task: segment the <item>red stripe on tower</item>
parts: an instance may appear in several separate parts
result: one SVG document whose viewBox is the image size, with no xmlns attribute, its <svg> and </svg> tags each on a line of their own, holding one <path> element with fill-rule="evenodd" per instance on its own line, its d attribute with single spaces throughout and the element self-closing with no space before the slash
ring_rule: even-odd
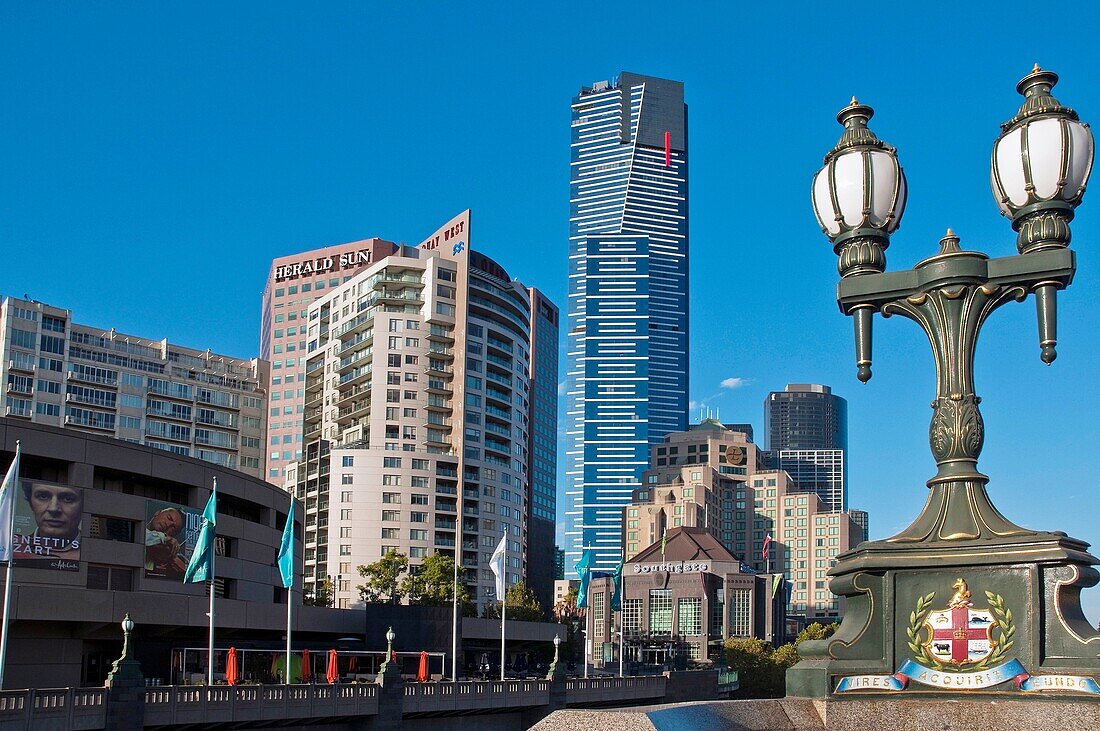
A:
<svg viewBox="0 0 1100 731">
<path fill-rule="evenodd" d="M 666 167 L 670 167 L 671 163 L 671 131 L 666 131 L 664 136 L 665 148 L 665 163 Z"/>
</svg>

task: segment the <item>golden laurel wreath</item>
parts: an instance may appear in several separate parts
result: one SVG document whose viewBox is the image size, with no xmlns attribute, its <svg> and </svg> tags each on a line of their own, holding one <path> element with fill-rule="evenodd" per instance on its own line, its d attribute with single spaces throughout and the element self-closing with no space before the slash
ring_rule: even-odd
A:
<svg viewBox="0 0 1100 731">
<path fill-rule="evenodd" d="M 909 638 L 908 645 L 916 661 L 939 670 L 965 669 L 979 671 L 1001 662 L 1014 644 L 1015 627 L 1013 622 L 1011 609 L 1006 607 L 1002 596 L 986 590 L 986 595 L 990 605 L 990 609 L 996 620 L 995 626 L 1000 636 L 994 640 L 995 646 L 992 652 L 980 661 L 972 664 L 964 662 L 958 663 L 945 662 L 927 652 L 927 643 L 922 642 L 921 631 L 929 614 L 934 611 L 932 604 L 937 592 L 932 592 L 919 598 L 915 611 L 911 612 L 907 634 Z"/>
</svg>

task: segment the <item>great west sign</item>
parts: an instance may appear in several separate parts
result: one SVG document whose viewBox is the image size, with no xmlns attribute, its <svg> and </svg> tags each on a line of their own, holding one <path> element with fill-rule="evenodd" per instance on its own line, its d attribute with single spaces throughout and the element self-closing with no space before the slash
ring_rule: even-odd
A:
<svg viewBox="0 0 1100 731">
<path fill-rule="evenodd" d="M 371 251 L 368 249 L 341 254 L 337 257 L 328 256 L 309 259 L 291 264 L 276 267 L 274 273 L 274 281 L 278 282 L 299 277 L 339 270 L 359 267 L 371 263 Z"/>
</svg>

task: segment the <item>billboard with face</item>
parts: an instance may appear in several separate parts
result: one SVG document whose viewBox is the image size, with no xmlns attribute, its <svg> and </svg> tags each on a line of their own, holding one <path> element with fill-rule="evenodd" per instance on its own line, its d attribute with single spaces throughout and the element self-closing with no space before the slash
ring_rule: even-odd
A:
<svg viewBox="0 0 1100 731">
<path fill-rule="evenodd" d="M 181 580 L 197 541 L 202 524 L 202 511 L 161 501 L 147 500 L 146 505 L 145 544 L 145 576 Z"/>
<path fill-rule="evenodd" d="M 83 489 L 23 479 L 21 491 L 16 492 L 13 521 L 13 557 L 19 566 L 69 571 L 78 571 L 79 567 L 84 497 Z"/>
</svg>

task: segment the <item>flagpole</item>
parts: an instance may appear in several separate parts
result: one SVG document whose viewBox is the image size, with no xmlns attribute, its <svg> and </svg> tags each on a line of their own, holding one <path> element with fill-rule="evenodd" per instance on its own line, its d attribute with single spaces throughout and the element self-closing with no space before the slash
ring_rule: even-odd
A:
<svg viewBox="0 0 1100 731">
<path fill-rule="evenodd" d="M 215 554 L 216 532 L 212 537 L 212 541 L 209 547 L 209 622 L 208 653 L 208 687 L 213 685 L 215 608 Z M 217 485 L 216 475 L 213 479 L 213 489 L 212 494 L 216 495 Z"/>
<path fill-rule="evenodd" d="M 0 629 L 0 690 L 3 690 L 3 678 L 6 665 L 6 654 L 9 631 L 9 613 L 11 601 L 11 596 L 13 565 L 13 538 L 14 492 L 19 482 L 19 462 L 21 450 L 21 442 L 17 439 L 15 456 L 12 465 L 14 476 L 10 483 L 6 485 L 6 494 L 0 495 L 0 501 L 7 501 L 7 525 L 2 528 L 6 531 L 5 539 L 7 562 L 4 593 L 4 602 L 2 620 L 2 629 Z"/>
<path fill-rule="evenodd" d="M 459 566 L 459 550 L 457 546 L 455 551 L 454 566 L 453 601 L 452 632 L 452 682 L 457 682 L 458 636 L 459 611 L 458 604 Z"/>
<path fill-rule="evenodd" d="M 503 568 L 504 578 L 503 584 L 504 590 L 501 600 L 501 664 L 500 669 L 501 677 L 501 681 L 505 681 L 505 635 L 506 613 L 506 596 L 508 588 L 507 577 L 507 568 L 508 564 L 507 557 L 508 544 L 507 533 L 507 527 L 505 527 L 504 542 Z"/>
<path fill-rule="evenodd" d="M 291 586 L 288 590 L 287 629 L 286 653 L 285 678 L 285 684 L 290 685 L 291 651 L 292 604 L 292 598 L 293 590 Z"/>
<path fill-rule="evenodd" d="M 626 601 L 625 584 L 625 550 L 624 550 L 619 573 L 619 594 L 620 598 L 619 621 L 619 634 L 620 640 L 619 657 L 619 678 L 624 677 L 625 628 L 625 621 L 624 602 Z"/>
</svg>

